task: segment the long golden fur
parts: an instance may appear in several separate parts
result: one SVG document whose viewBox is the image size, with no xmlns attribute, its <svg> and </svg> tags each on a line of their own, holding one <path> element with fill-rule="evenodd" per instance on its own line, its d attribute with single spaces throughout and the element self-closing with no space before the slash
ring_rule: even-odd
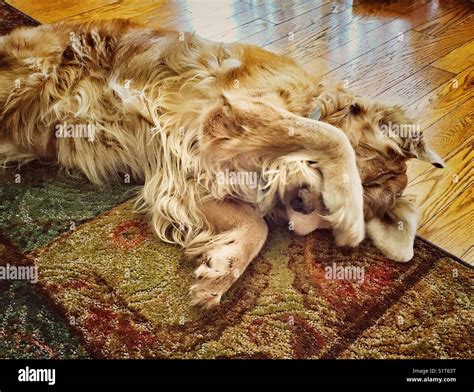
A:
<svg viewBox="0 0 474 392">
<path fill-rule="evenodd" d="M 119 20 L 78 24 L 58 24 L 19 29 L 0 39 L 0 163 L 23 162 L 39 158 L 53 160 L 63 167 L 80 170 L 94 183 L 101 185 L 127 175 L 144 184 L 136 204 L 150 215 L 152 227 L 160 239 L 184 246 L 187 257 L 201 261 L 196 271 L 196 283 L 191 289 L 194 303 L 207 307 L 215 306 L 260 250 L 267 237 L 267 225 L 263 217 L 295 217 L 297 233 L 306 234 L 304 226 L 332 228 L 337 245 L 356 246 L 368 234 L 377 246 L 391 258 L 406 262 L 410 258 L 416 229 L 416 211 L 411 200 L 402 194 L 407 185 L 405 160 L 415 156 L 441 166 L 443 162 L 425 146 L 422 137 L 385 134 L 380 129 L 385 124 L 411 123 L 400 108 L 392 108 L 355 96 L 336 84 L 323 84 L 318 75 L 310 75 L 289 58 L 273 54 L 258 47 L 240 44 L 220 44 L 202 39 L 192 34 L 160 29 L 151 29 Z M 89 131 L 88 137 L 77 137 L 66 129 Z M 258 186 L 252 181 L 237 174 L 257 175 Z M 393 241 L 403 245 L 402 253 Z M 238 180 L 228 180 L 232 173 Z"/>
</svg>

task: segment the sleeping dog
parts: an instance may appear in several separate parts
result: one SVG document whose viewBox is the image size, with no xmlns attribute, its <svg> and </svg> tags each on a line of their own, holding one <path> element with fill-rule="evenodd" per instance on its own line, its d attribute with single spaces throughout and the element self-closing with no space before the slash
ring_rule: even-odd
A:
<svg viewBox="0 0 474 392">
<path fill-rule="evenodd" d="M 198 261 L 195 284 L 191 287 L 192 303 L 208 308 L 218 305 L 222 296 L 241 275 L 263 246 L 268 234 L 267 219 L 283 219 L 292 221 L 296 233 L 303 235 L 320 227 L 331 227 L 337 246 L 356 246 L 368 235 L 379 249 L 394 260 L 407 261 L 412 257 L 417 212 L 411 199 L 402 194 L 407 184 L 405 160 L 415 157 L 442 167 L 442 161 L 424 142 L 422 136 L 392 131 L 393 126 L 412 123 L 399 107 L 390 107 L 356 96 L 336 85 L 322 83 L 319 76 L 307 73 L 292 60 L 250 45 L 214 43 L 191 34 L 161 29 L 150 29 L 121 20 L 78 24 L 57 24 L 19 29 L 0 39 L 0 160 L 5 166 L 9 161 L 25 162 L 40 158 L 54 161 L 65 168 L 81 170 L 92 183 L 102 185 L 126 174 L 143 184 L 136 205 L 149 215 L 153 230 L 161 240 L 182 245 L 187 257 Z"/>
</svg>

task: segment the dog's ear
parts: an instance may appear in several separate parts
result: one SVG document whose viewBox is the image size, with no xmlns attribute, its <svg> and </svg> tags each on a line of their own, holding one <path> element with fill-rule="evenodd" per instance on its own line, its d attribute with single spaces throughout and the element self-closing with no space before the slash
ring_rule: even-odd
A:
<svg viewBox="0 0 474 392">
<path fill-rule="evenodd" d="M 389 258 L 395 261 L 402 262 L 408 262 L 413 256 L 414 252 L 413 248 L 418 222 L 418 215 L 413 197 L 406 195 L 397 198 L 394 205 L 391 210 L 382 217 L 376 217 L 368 221 L 366 225 L 367 235 L 373 242 L 375 246 Z"/>
<path fill-rule="evenodd" d="M 420 126 L 406 116 L 404 110 L 399 106 L 394 106 L 384 110 L 381 122 L 381 128 L 384 134 L 397 142 L 399 146 L 404 152 L 406 156 L 418 159 L 429 163 L 438 168 L 444 168 L 445 164 L 443 160 L 429 145 L 424 138 L 420 130 Z"/>
<path fill-rule="evenodd" d="M 418 141 L 412 142 L 410 148 L 412 154 L 418 159 L 430 163 L 434 166 L 438 168 L 445 168 L 445 164 L 444 161 L 426 142 L 421 135 Z"/>
</svg>

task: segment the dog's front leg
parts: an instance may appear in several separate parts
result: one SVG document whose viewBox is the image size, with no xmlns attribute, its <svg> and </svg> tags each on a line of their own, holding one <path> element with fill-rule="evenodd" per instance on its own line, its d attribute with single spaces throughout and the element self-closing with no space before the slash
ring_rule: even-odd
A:
<svg viewBox="0 0 474 392">
<path fill-rule="evenodd" d="M 365 234 L 363 208 L 363 192 L 359 173 L 357 168 L 355 154 L 349 140 L 342 130 L 325 123 L 297 116 L 278 107 L 260 100 L 241 96 L 226 95 L 224 106 L 211 110 L 204 122 L 204 138 L 207 142 L 206 147 L 214 162 L 231 162 L 244 158 L 250 161 L 257 159 L 264 161 L 271 161 L 279 157 L 294 154 L 302 155 L 309 161 L 314 161 L 315 169 L 320 171 L 322 178 L 322 188 L 319 190 L 329 214 L 326 218 L 331 224 L 337 244 L 341 246 L 355 246 L 363 240 Z"/>
<path fill-rule="evenodd" d="M 196 282 L 191 288 L 192 303 L 207 308 L 211 308 L 219 304 L 222 297 L 243 273 L 249 264 L 258 254 L 266 240 L 268 232 L 267 224 L 252 206 L 238 201 L 210 201 L 205 204 L 203 209 L 208 221 L 214 228 L 216 235 L 207 241 L 201 241 L 198 237 L 187 246 L 185 253 L 188 258 L 197 260 L 200 265 L 195 271 Z"/>
</svg>

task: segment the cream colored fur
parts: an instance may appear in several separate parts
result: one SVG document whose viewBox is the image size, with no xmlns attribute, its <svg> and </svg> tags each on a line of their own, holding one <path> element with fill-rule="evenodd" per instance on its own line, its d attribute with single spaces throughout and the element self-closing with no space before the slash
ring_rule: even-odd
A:
<svg viewBox="0 0 474 392">
<path fill-rule="evenodd" d="M 318 76 L 309 75 L 291 60 L 248 45 L 211 43 L 192 34 L 159 29 L 149 29 L 122 21 L 78 24 L 56 24 L 17 30 L 0 40 L 0 161 L 4 164 L 13 161 L 25 162 L 36 158 L 49 159 L 68 169 L 79 169 L 94 183 L 101 185 L 128 175 L 144 184 L 137 201 L 137 207 L 149 215 L 153 229 L 160 239 L 183 246 L 187 256 L 203 263 L 196 269 L 196 283 L 191 290 L 193 303 L 208 307 L 217 306 L 222 296 L 242 273 L 264 244 L 268 230 L 263 215 L 272 216 L 290 192 L 303 186 L 324 203 L 324 222 L 332 228 L 337 245 L 356 246 L 365 236 L 363 192 L 357 161 L 357 145 L 367 136 L 356 134 L 357 127 L 338 125 L 338 121 L 346 121 L 354 97 L 338 88 L 321 84 Z M 260 188 L 244 183 L 223 183 L 216 179 L 225 171 L 257 173 Z M 53 131 L 64 124 L 80 127 L 86 124 L 94 127 L 93 141 L 83 137 L 58 137 Z M 408 253 L 398 257 L 377 232 L 385 227 L 373 220 L 367 230 L 378 246 L 394 258 L 407 259 Z M 309 114 L 320 106 L 325 122 L 309 119 Z M 398 146 L 400 141 L 377 141 L 372 136 L 372 143 Z M 407 219 L 409 238 L 413 238 L 414 226 L 412 219 Z M 322 93 L 333 94 L 331 101 Z"/>
</svg>

